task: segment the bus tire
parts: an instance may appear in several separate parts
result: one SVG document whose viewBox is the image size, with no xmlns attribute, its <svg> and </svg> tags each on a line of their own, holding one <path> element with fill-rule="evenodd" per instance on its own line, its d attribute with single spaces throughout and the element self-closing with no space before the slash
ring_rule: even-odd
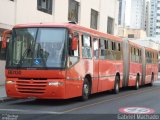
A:
<svg viewBox="0 0 160 120">
<path fill-rule="evenodd" d="M 139 79 L 136 79 L 135 88 L 135 90 L 138 90 L 139 88 Z"/>
<path fill-rule="evenodd" d="M 89 80 L 86 78 L 85 78 L 83 83 L 82 94 L 82 98 L 81 96 L 82 101 L 84 101 L 88 100 L 90 93 L 90 87 Z"/>
<path fill-rule="evenodd" d="M 153 86 L 154 78 L 154 74 L 152 74 L 151 79 L 150 87 L 151 86 Z"/>
<path fill-rule="evenodd" d="M 116 76 L 115 80 L 114 89 L 113 90 L 114 94 L 118 94 L 119 92 L 119 80 L 120 82 L 119 76 Z"/>
</svg>

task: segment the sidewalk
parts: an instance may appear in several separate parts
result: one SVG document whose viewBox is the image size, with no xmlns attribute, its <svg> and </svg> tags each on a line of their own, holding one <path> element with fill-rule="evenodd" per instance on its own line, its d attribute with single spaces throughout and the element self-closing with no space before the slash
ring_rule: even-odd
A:
<svg viewBox="0 0 160 120">
<path fill-rule="evenodd" d="M 6 97 L 6 95 L 5 86 L 0 86 L 0 99 L 4 97 Z"/>
<path fill-rule="evenodd" d="M 6 99 L 6 93 L 5 88 L 4 84 L 5 86 L 5 72 L 4 74 L 5 70 L 5 61 L 0 61 L 0 103 L 2 99 L 3 100 L 5 97 Z"/>
<path fill-rule="evenodd" d="M 5 84 L 5 61 L 0 61 L 0 86 Z"/>
</svg>

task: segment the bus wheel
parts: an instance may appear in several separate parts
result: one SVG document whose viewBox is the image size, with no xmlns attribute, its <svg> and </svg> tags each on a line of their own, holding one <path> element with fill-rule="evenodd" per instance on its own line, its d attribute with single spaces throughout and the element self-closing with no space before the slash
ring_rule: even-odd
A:
<svg viewBox="0 0 160 120">
<path fill-rule="evenodd" d="M 138 90 L 139 88 L 139 80 L 137 78 L 135 85 L 135 90 Z"/>
<path fill-rule="evenodd" d="M 117 76 L 116 75 L 114 87 L 113 93 L 114 91 L 114 94 L 118 94 L 119 92 L 119 77 Z"/>
<path fill-rule="evenodd" d="M 82 101 L 88 100 L 90 92 L 90 86 L 89 82 L 87 78 L 84 79 L 84 80 L 82 92 L 82 98 L 81 96 Z"/>
<path fill-rule="evenodd" d="M 152 74 L 150 86 L 153 86 L 154 79 L 154 75 Z"/>
</svg>

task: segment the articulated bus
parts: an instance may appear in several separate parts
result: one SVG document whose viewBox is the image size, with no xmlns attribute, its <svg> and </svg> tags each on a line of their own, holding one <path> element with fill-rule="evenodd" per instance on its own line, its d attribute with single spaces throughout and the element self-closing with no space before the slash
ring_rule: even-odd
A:
<svg viewBox="0 0 160 120">
<path fill-rule="evenodd" d="M 80 97 L 84 100 L 87 100 L 91 94 L 108 90 L 112 90 L 116 93 L 118 93 L 120 88 L 124 87 L 131 86 L 137 89 L 141 86 L 148 84 L 152 85 L 155 80 L 157 80 L 158 74 L 158 51 L 138 45 L 126 39 L 123 39 L 112 35 L 99 32 L 95 30 L 68 23 L 62 24 L 36 24 L 16 25 L 12 30 L 3 32 L 2 45 L 2 49 L 7 49 L 6 62 L 6 68 L 5 72 L 6 76 L 6 92 L 8 97 L 19 98 L 28 98 L 33 97 L 39 99 L 66 99 L 76 97 Z M 8 43 L 6 42 L 9 35 L 11 36 Z"/>
</svg>

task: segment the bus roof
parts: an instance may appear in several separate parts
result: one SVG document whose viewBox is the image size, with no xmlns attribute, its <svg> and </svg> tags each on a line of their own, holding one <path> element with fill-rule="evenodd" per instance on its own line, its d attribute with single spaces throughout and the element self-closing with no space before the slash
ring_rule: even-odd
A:
<svg viewBox="0 0 160 120">
<path fill-rule="evenodd" d="M 96 36 L 101 38 L 102 37 L 113 40 L 122 41 L 122 38 L 109 34 L 100 32 L 96 30 L 89 28 L 83 27 L 76 24 L 66 23 L 40 23 L 36 24 L 23 24 L 15 25 L 14 28 L 21 28 L 36 27 L 63 27 L 73 29 L 77 31 L 78 31 L 90 34 L 95 36 L 96 38 Z"/>
<path fill-rule="evenodd" d="M 134 46 L 142 49 L 143 47 L 143 46 L 134 42 L 129 40 L 130 45 L 133 45 Z"/>
<path fill-rule="evenodd" d="M 158 50 L 152 48 L 146 47 L 144 47 L 147 51 L 158 52 Z"/>
</svg>

